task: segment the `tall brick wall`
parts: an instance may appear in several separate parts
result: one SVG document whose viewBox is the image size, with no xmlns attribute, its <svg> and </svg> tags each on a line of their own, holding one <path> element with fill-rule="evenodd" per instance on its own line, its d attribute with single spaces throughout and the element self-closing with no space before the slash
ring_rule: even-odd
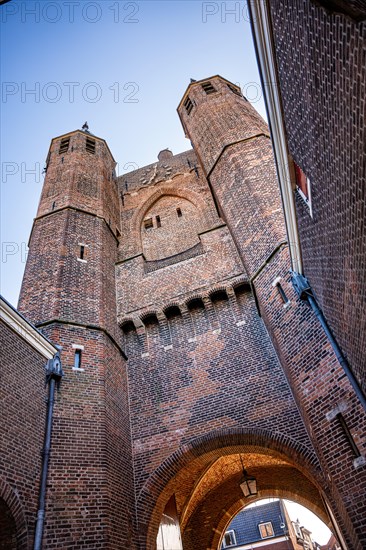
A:
<svg viewBox="0 0 366 550">
<path fill-rule="evenodd" d="M 45 401 L 47 393 L 45 386 L 45 368 L 46 361 L 42 355 L 35 350 L 4 323 L 0 321 L 1 345 L 1 376 L 0 393 L 1 411 L 0 434 L 0 514 L 3 521 L 7 518 L 6 524 L 0 522 L 0 547 L 7 550 L 15 549 L 28 550 L 32 548 L 37 507 L 41 465 L 41 453 L 43 444 L 46 409 Z"/>
<path fill-rule="evenodd" d="M 309 0 L 299 0 L 290 6 L 288 1 L 276 0 L 268 3 L 271 11 L 275 46 L 289 147 L 292 156 L 311 181 L 312 206 L 313 216 L 309 216 L 309 210 L 299 195 L 296 200 L 302 251 L 305 271 L 323 311 L 358 380 L 366 392 L 366 315 L 365 311 L 366 293 L 364 282 L 366 278 L 365 185 L 365 168 L 366 48 L 366 16 L 364 2 L 313 2 Z M 348 15 L 357 15 L 364 21 L 357 21 Z"/>
<path fill-rule="evenodd" d="M 52 341 L 62 346 L 62 358 L 65 374 L 57 400 L 47 502 L 45 544 L 46 548 L 134 548 L 133 523 L 134 519 L 133 482 L 127 375 L 121 343 L 121 332 L 117 325 L 115 271 L 120 233 L 119 228 L 119 199 L 113 171 L 115 163 L 104 141 L 84 132 L 77 131 L 52 140 L 43 192 L 31 237 L 29 254 L 19 304 L 20 310 L 36 323 Z M 81 350 L 81 365 L 75 366 L 76 349 Z M 65 139 L 69 140 L 67 151 L 60 152 Z"/>
<path fill-rule="evenodd" d="M 128 332 L 126 340 L 126 353 L 129 357 L 128 366 L 132 416 L 131 420 L 134 451 L 136 488 L 140 490 L 149 473 L 186 441 L 222 426 L 251 426 L 272 428 L 275 421 L 277 430 L 286 432 L 296 439 L 306 443 L 307 437 L 290 392 L 262 323 L 257 315 L 253 298 L 248 291 L 238 295 L 234 304 L 220 296 L 207 303 L 192 303 L 190 309 L 182 314 L 177 311 L 171 314 L 165 326 L 156 322 L 147 323 L 145 337 L 147 341 L 145 347 L 135 330 Z M 166 341 L 164 332 L 171 337 Z"/>
<path fill-rule="evenodd" d="M 351 548 L 362 548 L 365 530 L 363 524 L 365 516 L 361 512 L 364 502 L 362 495 L 364 488 L 365 468 L 356 469 L 353 462 L 354 456 L 337 420 L 330 421 L 325 415 L 344 403 L 345 409 L 344 415 L 361 453 L 365 452 L 365 415 L 314 315 L 306 305 L 299 303 L 290 284 L 289 270 L 290 266 L 287 247 L 279 244 L 278 236 L 283 234 L 282 212 L 279 208 L 279 194 L 270 149 L 264 145 L 266 156 L 260 163 L 257 154 L 252 156 L 252 163 L 246 161 L 245 148 L 260 148 L 260 141 L 267 139 L 260 136 L 251 142 L 235 143 L 218 155 L 213 171 L 211 161 L 202 167 L 207 171 L 211 170 L 210 177 L 211 186 L 251 278 L 263 318 L 291 387 L 327 478 L 323 489 L 332 506 Z M 180 115 L 194 145 L 200 134 L 195 130 L 201 126 L 201 116 L 209 127 L 220 125 L 225 112 L 216 110 L 214 103 L 211 113 L 212 122 L 208 117 L 206 104 L 201 111 L 201 104 L 197 102 L 190 114 L 180 106 Z M 265 213 L 252 223 L 255 203 L 247 192 L 251 173 L 254 178 L 258 212 Z M 279 281 L 289 300 L 285 305 L 276 286 Z M 246 134 L 246 124 L 237 116 L 238 133 Z M 227 103 L 227 109 L 232 117 L 232 106 L 230 98 Z M 271 203 L 275 207 L 272 212 L 269 207 Z M 259 240 L 258 248 L 252 245 Z M 194 83 L 190 88 L 199 87 Z M 249 199 L 242 200 L 243 195 Z"/>
<path fill-rule="evenodd" d="M 136 495 L 143 493 L 150 479 L 170 456 L 196 438 L 221 429 L 240 428 L 245 431 L 264 429 L 287 436 L 303 445 L 311 456 L 312 452 L 305 429 L 288 385 L 261 320 L 258 316 L 253 297 L 248 290 L 240 289 L 229 299 L 220 294 L 201 302 L 197 300 L 181 311 L 177 308 L 167 312 L 168 320 L 146 319 L 144 331 L 134 329 L 131 325 L 126 326 L 125 344 L 128 357 L 128 371 Z M 137 508 L 141 548 L 153 548 L 153 532 L 146 547 L 146 503 L 142 497 Z M 215 517 L 212 500 L 201 495 L 212 521 L 218 519 L 227 494 L 222 491 Z M 201 537 L 194 539 L 197 548 L 207 548 L 212 536 L 213 523 L 209 523 L 206 533 L 201 527 Z M 182 514 L 184 501 L 181 493 L 185 486 L 183 482 L 176 486 L 178 510 Z M 191 483 L 200 478 L 192 471 Z"/>
</svg>

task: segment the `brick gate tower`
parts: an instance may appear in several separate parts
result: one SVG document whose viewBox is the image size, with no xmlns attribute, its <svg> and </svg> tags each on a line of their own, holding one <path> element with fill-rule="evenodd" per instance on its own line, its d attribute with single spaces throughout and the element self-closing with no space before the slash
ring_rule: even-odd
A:
<svg viewBox="0 0 366 550">
<path fill-rule="evenodd" d="M 80 130 L 55 138 L 51 144 L 44 187 L 32 234 L 19 308 L 53 343 L 61 345 L 65 375 L 57 404 L 47 501 L 45 548 L 115 548 L 147 550 L 217 550 L 226 527 L 243 505 L 268 496 L 291 498 L 309 507 L 335 530 L 344 548 L 361 550 L 364 524 L 358 512 L 363 500 L 364 469 L 354 460 L 344 429 L 364 453 L 365 416 L 314 314 L 297 296 L 291 283 L 287 237 L 267 125 L 234 84 L 219 76 L 189 84 L 177 111 L 194 149 L 175 155 L 168 149 L 161 151 L 156 162 L 116 179 L 113 158 L 104 140 Z M 246 472 L 257 480 L 258 493 L 244 497 L 240 485 Z"/>
<path fill-rule="evenodd" d="M 118 195 L 114 171 L 115 162 L 105 141 L 83 131 L 75 131 L 52 140 L 48 156 L 44 186 L 30 241 L 30 249 L 19 301 L 19 309 L 53 341 L 61 346 L 66 375 L 56 406 L 48 491 L 44 548 L 106 548 L 134 547 L 129 539 L 133 513 L 132 462 L 128 412 L 126 366 L 116 319 L 115 280 L 115 264 L 120 231 Z"/>
</svg>

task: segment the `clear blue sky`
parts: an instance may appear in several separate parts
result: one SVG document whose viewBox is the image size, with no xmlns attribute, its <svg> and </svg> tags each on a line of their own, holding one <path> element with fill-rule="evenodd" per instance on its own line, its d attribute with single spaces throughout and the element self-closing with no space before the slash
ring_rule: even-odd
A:
<svg viewBox="0 0 366 550">
<path fill-rule="evenodd" d="M 176 154 L 191 146 L 185 138 L 176 113 L 176 108 L 191 78 L 202 79 L 217 73 L 241 85 L 244 93 L 264 115 L 264 110 L 246 6 L 246 2 L 155 1 L 149 0 L 136 2 L 105 0 L 98 2 L 80 1 L 13 0 L 0 7 L 2 31 L 1 46 L 2 110 L 1 145 L 2 172 L 1 191 L 1 235 L 2 247 L 1 270 L 1 292 L 10 302 L 16 305 L 24 267 L 26 248 L 43 181 L 42 170 L 51 138 L 79 127 L 87 120 L 93 133 L 106 139 L 118 163 L 119 175 L 131 169 L 134 165 L 143 166 L 155 161 L 158 151 L 169 146 Z M 26 173 L 36 168 L 36 174 Z"/>
</svg>

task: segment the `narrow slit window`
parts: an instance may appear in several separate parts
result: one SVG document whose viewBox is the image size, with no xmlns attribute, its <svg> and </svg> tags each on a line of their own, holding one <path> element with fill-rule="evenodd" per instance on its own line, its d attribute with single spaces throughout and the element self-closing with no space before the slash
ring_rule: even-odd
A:
<svg viewBox="0 0 366 550">
<path fill-rule="evenodd" d="M 156 223 L 158 228 L 161 227 L 161 220 L 159 215 L 157 215 L 156 218 Z"/>
<path fill-rule="evenodd" d="M 179 218 L 182 217 L 182 213 L 181 208 L 178 207 L 176 210 L 177 212 L 177 214 Z"/>
<path fill-rule="evenodd" d="M 346 437 L 350 447 L 351 448 L 353 452 L 355 457 L 359 457 L 361 454 L 359 449 L 356 444 L 354 439 L 348 426 L 342 414 L 343 413 L 338 413 L 336 417 L 343 431 L 343 432 Z"/>
<path fill-rule="evenodd" d="M 152 218 L 148 218 L 150 219 L 145 219 L 144 222 L 144 227 L 146 230 L 149 229 L 153 228 L 153 222 Z"/>
<path fill-rule="evenodd" d="M 84 259 L 85 251 L 85 247 L 86 246 L 82 245 L 80 247 L 80 259 L 84 260 L 82 259 Z"/>
<path fill-rule="evenodd" d="M 310 211 L 310 215 L 312 216 L 311 192 L 311 184 L 309 179 L 300 167 L 294 161 L 295 176 L 297 192 L 308 206 Z"/>
<path fill-rule="evenodd" d="M 228 88 L 234 93 L 239 96 L 242 97 L 242 94 L 240 88 L 238 88 L 231 84 L 227 84 Z"/>
<path fill-rule="evenodd" d="M 290 303 L 289 302 L 289 300 L 281 284 L 279 283 L 277 283 L 276 286 L 277 289 L 284 304 Z"/>
<path fill-rule="evenodd" d="M 184 102 L 184 107 L 185 107 L 188 114 L 190 114 L 193 108 L 193 103 L 189 97 L 188 95 Z"/>
<path fill-rule="evenodd" d="M 59 154 L 62 154 L 67 152 L 69 148 L 70 138 L 63 138 L 60 143 Z"/>
<path fill-rule="evenodd" d="M 82 350 L 81 349 L 77 349 L 75 350 L 74 361 L 74 368 L 76 369 L 80 369 L 81 367 Z"/>
<path fill-rule="evenodd" d="M 208 95 L 216 92 L 216 90 L 212 84 L 211 82 L 206 82 L 202 84 L 202 87 L 206 94 Z"/>
<path fill-rule="evenodd" d="M 95 140 L 92 139 L 87 137 L 86 140 L 86 151 L 90 153 L 95 154 L 96 144 Z"/>
</svg>

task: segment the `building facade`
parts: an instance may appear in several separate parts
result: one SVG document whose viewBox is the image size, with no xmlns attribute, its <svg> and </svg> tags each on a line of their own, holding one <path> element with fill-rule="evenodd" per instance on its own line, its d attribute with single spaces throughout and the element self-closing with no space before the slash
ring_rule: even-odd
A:
<svg viewBox="0 0 366 550">
<path fill-rule="evenodd" d="M 169 150 L 160 151 L 157 162 L 116 179 L 114 159 L 105 141 L 81 129 L 52 139 L 43 190 L 30 241 L 30 248 L 18 308 L 49 340 L 62 347 L 64 377 L 57 397 L 48 482 L 44 548 L 170 550 L 217 549 L 232 517 L 247 503 L 269 496 L 288 497 L 309 507 L 330 526 L 345 548 L 360 550 L 365 542 L 365 517 L 364 513 L 366 415 L 315 314 L 295 291 L 291 278 L 291 257 L 268 127 L 235 85 L 218 75 L 189 85 L 177 109 L 183 128 L 194 148 L 174 156 Z M 241 490 L 244 463 L 247 474 L 257 479 L 257 493 L 245 498 Z M 19 538 L 18 548 L 32 548 L 32 521 L 29 516 L 27 537 Z M 5 463 L 1 475 L 22 495 L 22 483 L 9 475 Z M 17 423 L 13 423 L 4 438 L 10 440 Z M 354 457 L 356 447 L 361 457 Z"/>
<path fill-rule="evenodd" d="M 281 500 L 275 500 L 252 507 L 247 508 L 238 513 L 228 526 L 223 538 L 221 549 L 231 548 L 234 550 L 253 550 L 264 547 L 267 550 L 321 550 L 320 546 L 312 539 L 311 532 L 298 521 L 291 521 L 289 517 L 285 502 Z"/>
</svg>

